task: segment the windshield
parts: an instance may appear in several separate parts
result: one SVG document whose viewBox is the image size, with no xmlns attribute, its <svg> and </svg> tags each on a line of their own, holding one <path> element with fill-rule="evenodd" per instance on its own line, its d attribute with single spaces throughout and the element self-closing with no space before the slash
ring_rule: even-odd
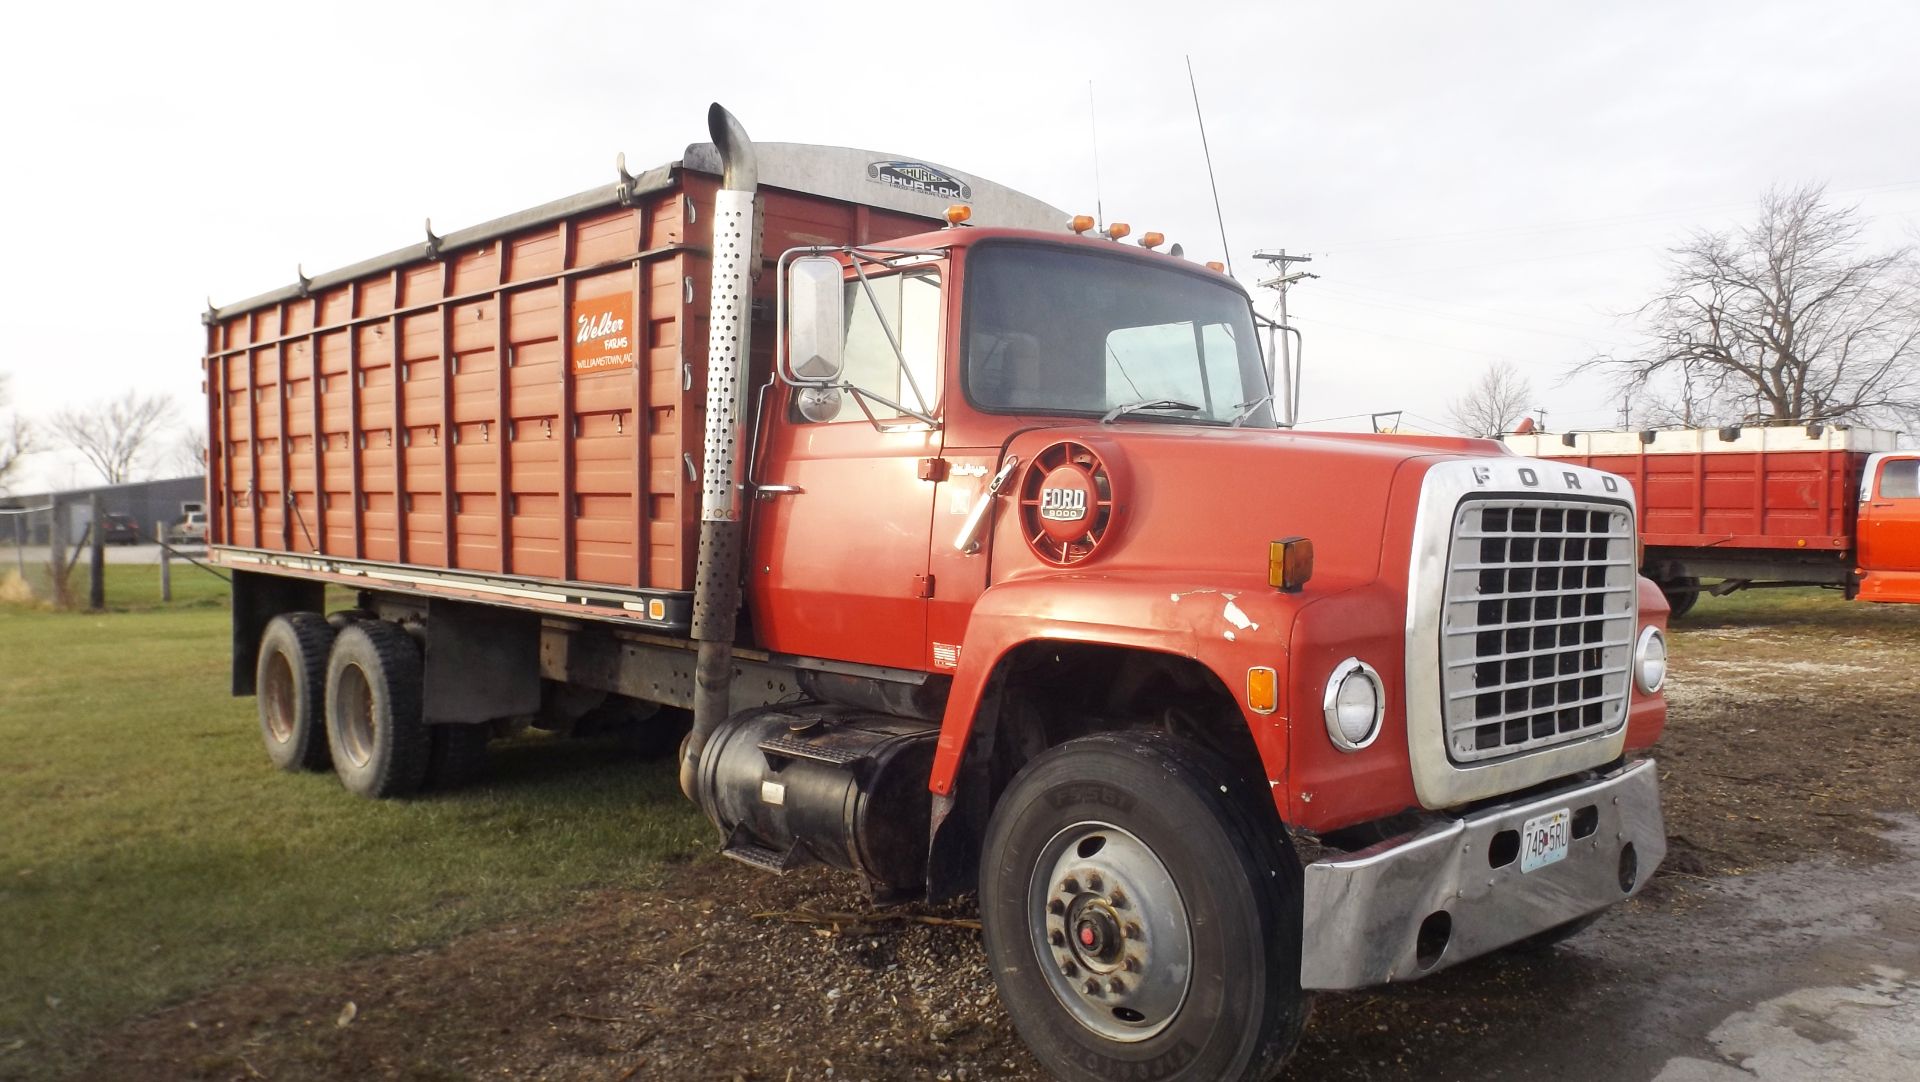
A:
<svg viewBox="0 0 1920 1082">
<path fill-rule="evenodd" d="M 1172 268 L 1162 269 L 1127 259 L 1041 246 L 1001 243 L 976 246 L 968 257 L 966 388 L 974 404 L 992 411 L 1105 414 L 1125 406 L 1153 402 L 1154 408 L 1128 414 L 1133 418 L 1273 427 L 1264 366 L 1246 298 L 1233 289 Z"/>
</svg>

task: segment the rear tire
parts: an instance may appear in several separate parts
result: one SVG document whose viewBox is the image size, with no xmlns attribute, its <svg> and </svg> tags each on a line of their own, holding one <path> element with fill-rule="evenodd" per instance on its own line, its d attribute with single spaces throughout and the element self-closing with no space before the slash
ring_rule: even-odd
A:
<svg viewBox="0 0 1920 1082">
<path fill-rule="evenodd" d="M 485 724 L 459 723 L 430 725 L 431 745 L 425 783 L 427 789 L 437 792 L 458 789 L 477 782 L 485 776 L 487 767 L 487 745 L 490 735 L 489 726 Z"/>
<path fill-rule="evenodd" d="M 983 851 L 980 896 L 985 946 L 1002 1000 L 1028 1046 L 1057 1078 L 1079 1082 L 1123 1078 L 1167 1080 L 1265 1080 L 1277 1073 L 1298 1042 L 1310 1005 L 1300 986 L 1301 870 L 1280 823 L 1218 758 L 1165 733 L 1095 734 L 1041 753 L 1016 776 L 993 813 Z"/>
<path fill-rule="evenodd" d="M 1657 582 L 1670 607 L 1670 619 L 1677 619 L 1687 614 L 1696 604 L 1701 593 L 1699 578 L 1688 576 Z"/>
<path fill-rule="evenodd" d="M 279 615 L 271 620 L 263 633 L 256 666 L 256 696 L 262 738 L 271 762 L 284 771 L 325 770 L 330 762 L 324 717 L 324 702 L 329 654 L 335 632 L 319 614 L 302 612 Z"/>
<path fill-rule="evenodd" d="M 345 788 L 365 797 L 386 798 L 408 795 L 418 790 L 426 777 L 433 742 L 422 715 L 422 666 L 420 650 L 414 640 L 396 625 L 384 622 L 362 622 L 349 625 L 337 634 L 329 660 L 326 684 L 327 739 L 336 772 Z"/>
</svg>

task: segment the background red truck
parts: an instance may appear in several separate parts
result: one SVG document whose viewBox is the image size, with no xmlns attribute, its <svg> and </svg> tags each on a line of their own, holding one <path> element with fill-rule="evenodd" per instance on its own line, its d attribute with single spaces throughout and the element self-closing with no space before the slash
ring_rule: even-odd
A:
<svg viewBox="0 0 1920 1082">
<path fill-rule="evenodd" d="M 1634 494 L 1618 477 L 1516 458 L 1494 442 L 1304 434 L 1278 428 L 1251 301 L 1234 280 L 1030 199 L 956 169 L 844 148 L 754 144 L 716 105 L 710 146 L 617 183 L 207 313 L 212 558 L 234 571 L 234 693 L 256 694 L 268 753 L 284 768 L 332 768 L 350 791 L 390 798 L 471 775 L 489 736 L 526 724 L 679 737 L 683 785 L 721 830 L 728 855 L 775 872 L 813 861 L 853 870 L 885 898 L 978 891 L 986 953 L 1019 1031 L 1061 1078 L 1268 1078 L 1298 1041 L 1310 991 L 1409 979 L 1508 944 L 1566 936 L 1645 883 L 1666 852 L 1654 770 L 1636 757 L 1662 730 L 1665 603 L 1636 570 Z M 324 615 L 326 585 L 358 591 L 353 610 Z"/>
<path fill-rule="evenodd" d="M 1504 441 L 1519 454 L 1574 463 L 1617 474 L 1633 483 L 1641 505 L 1642 573 L 1662 586 L 1676 617 L 1692 608 L 1706 580 L 1716 594 L 1749 587 L 1817 585 L 1842 588 L 1848 598 L 1885 602 L 1920 602 L 1920 449 L 1899 450 L 1895 432 L 1844 426 L 1814 425 L 1506 436 Z"/>
</svg>

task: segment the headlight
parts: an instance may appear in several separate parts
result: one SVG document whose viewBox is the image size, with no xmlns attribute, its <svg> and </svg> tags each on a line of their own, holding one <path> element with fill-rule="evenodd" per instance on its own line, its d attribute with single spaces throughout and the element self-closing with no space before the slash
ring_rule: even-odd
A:
<svg viewBox="0 0 1920 1082">
<path fill-rule="evenodd" d="M 1663 633 L 1656 627 L 1649 625 L 1642 630 L 1637 643 L 1635 653 L 1635 684 L 1641 692 L 1650 695 L 1660 691 L 1666 678 L 1668 665 L 1668 655 Z"/>
<path fill-rule="evenodd" d="M 1329 737 L 1336 746 L 1347 751 L 1356 751 L 1366 747 L 1378 736 L 1384 709 L 1383 688 L 1378 674 L 1370 665 L 1350 657 L 1335 667 L 1327 683 L 1324 701 L 1324 714 Z"/>
</svg>

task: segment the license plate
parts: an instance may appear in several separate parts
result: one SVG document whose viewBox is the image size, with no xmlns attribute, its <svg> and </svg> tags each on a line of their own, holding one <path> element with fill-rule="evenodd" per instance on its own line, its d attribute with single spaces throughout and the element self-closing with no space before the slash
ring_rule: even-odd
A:
<svg viewBox="0 0 1920 1082">
<path fill-rule="evenodd" d="M 1521 872 L 1528 873 L 1561 861 L 1569 854 L 1570 809 L 1561 809 L 1526 821 L 1521 832 Z"/>
</svg>

